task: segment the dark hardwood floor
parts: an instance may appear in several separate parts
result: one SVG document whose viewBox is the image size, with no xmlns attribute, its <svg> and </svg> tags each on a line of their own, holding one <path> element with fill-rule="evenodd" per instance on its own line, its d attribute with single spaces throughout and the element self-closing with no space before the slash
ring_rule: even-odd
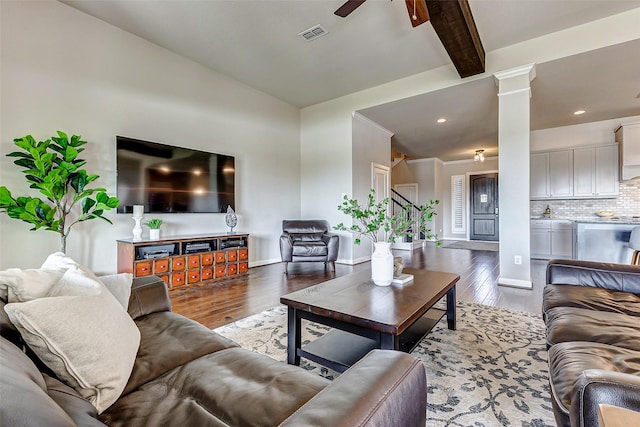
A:
<svg viewBox="0 0 640 427">
<path fill-rule="evenodd" d="M 289 265 L 289 274 L 284 276 L 282 263 L 251 268 L 248 275 L 231 280 L 195 287 L 171 290 L 170 295 L 174 311 L 193 319 L 210 328 L 214 328 L 260 312 L 280 304 L 279 300 L 281 296 L 290 292 L 308 287 L 327 280 L 369 267 L 369 262 L 352 266 L 337 264 L 335 273 L 325 268 L 323 263 L 293 263 Z M 438 248 L 429 242 L 422 250 L 406 251 L 394 251 L 394 255 L 403 257 L 405 266 L 451 272 L 461 275 L 457 287 L 457 299 L 463 301 L 536 313 L 540 313 L 542 294 L 545 278 L 546 261 L 533 260 L 531 265 L 533 285 L 533 290 L 528 290 L 501 286 L 497 286 L 499 271 L 499 253 L 490 251 L 477 251 L 464 249 Z"/>
</svg>

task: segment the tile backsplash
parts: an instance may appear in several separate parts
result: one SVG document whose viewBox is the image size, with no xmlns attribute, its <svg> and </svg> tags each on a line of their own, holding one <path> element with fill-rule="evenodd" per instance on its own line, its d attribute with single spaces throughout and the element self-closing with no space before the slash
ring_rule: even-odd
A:
<svg viewBox="0 0 640 427">
<path fill-rule="evenodd" d="M 640 177 L 620 182 L 618 198 L 612 199 L 582 199 L 568 200 L 564 199 L 544 200 L 530 201 L 530 210 L 531 216 L 541 216 L 548 204 L 552 213 L 552 217 L 560 218 L 583 219 L 595 218 L 595 212 L 606 210 L 614 211 L 617 216 L 633 216 L 640 215 Z"/>
</svg>

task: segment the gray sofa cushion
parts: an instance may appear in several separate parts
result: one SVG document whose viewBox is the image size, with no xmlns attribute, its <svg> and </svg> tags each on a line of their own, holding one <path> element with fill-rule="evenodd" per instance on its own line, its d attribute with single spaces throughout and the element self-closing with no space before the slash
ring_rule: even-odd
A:
<svg viewBox="0 0 640 427">
<path fill-rule="evenodd" d="M 294 257 L 296 256 L 312 257 L 316 256 L 327 256 L 328 252 L 327 245 L 322 241 L 317 241 L 313 242 L 307 241 L 305 242 L 294 242 L 292 254 Z"/>
<path fill-rule="evenodd" d="M 640 375 L 640 352 L 606 344 L 587 342 L 565 342 L 554 345 L 548 351 L 550 384 L 552 389 L 552 396 L 555 400 L 555 406 L 568 416 L 576 379 L 587 369 L 599 369 L 636 375 Z"/>
<path fill-rule="evenodd" d="M 125 395 L 151 380 L 181 365 L 204 355 L 232 347 L 238 347 L 238 345 L 198 323 L 172 312 L 162 311 L 143 316 L 135 320 L 141 336 L 140 346 L 132 372 L 123 393 Z"/>
<path fill-rule="evenodd" d="M 144 427 L 151 426 L 276 426 L 328 385 L 330 381 L 292 365 L 279 362 L 269 357 L 239 348 L 229 348 L 198 358 L 178 367 L 147 383 L 120 399 L 104 413 L 99 416 L 101 420 L 111 426 Z"/>
<path fill-rule="evenodd" d="M 6 302 L 4 299 L 0 298 L 0 336 L 6 339 L 22 349 L 24 343 L 21 337 L 20 333 L 10 320 L 7 314 L 4 309 Z"/>
<path fill-rule="evenodd" d="M 94 406 L 86 400 L 76 391 L 59 380 L 46 374 L 42 374 L 47 387 L 47 393 L 73 420 L 79 426 L 86 427 L 103 426 L 105 425 L 97 419 L 97 412 Z"/>
<path fill-rule="evenodd" d="M 283 231 L 292 234 L 313 234 L 322 235 L 328 231 L 328 225 L 326 221 L 322 220 L 282 220 L 282 227 Z"/>
<path fill-rule="evenodd" d="M 291 233 L 290 235 L 292 240 L 294 243 L 299 242 L 310 242 L 321 241 L 322 243 L 322 233 Z"/>
<path fill-rule="evenodd" d="M 546 318 L 546 313 L 551 309 L 557 307 L 574 307 L 595 310 L 621 313 L 630 315 L 640 317 L 640 295 L 622 291 L 611 290 L 605 288 L 574 285 L 546 285 L 544 289 L 543 298 L 543 314 Z"/>
<path fill-rule="evenodd" d="M 75 427 L 76 423 L 56 402 L 52 397 L 47 394 L 47 385 L 41 373 L 32 361 L 13 344 L 0 336 L 0 366 L 2 366 L 2 391 L 0 401 L 0 420 L 2 425 L 11 426 L 21 426 Z"/>
<path fill-rule="evenodd" d="M 547 315 L 547 344 L 551 345 L 562 342 L 575 341 L 587 341 L 608 344 L 628 349 L 640 351 L 640 319 L 624 314 L 571 307 L 558 307 L 548 310 Z"/>
</svg>

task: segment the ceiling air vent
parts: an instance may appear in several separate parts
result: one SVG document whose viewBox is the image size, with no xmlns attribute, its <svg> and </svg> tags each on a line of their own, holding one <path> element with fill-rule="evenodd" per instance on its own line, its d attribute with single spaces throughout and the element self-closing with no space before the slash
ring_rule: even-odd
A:
<svg viewBox="0 0 640 427">
<path fill-rule="evenodd" d="M 329 32 L 320 25 L 319 24 L 310 28 L 299 33 L 298 35 L 305 39 L 307 41 L 311 41 L 320 37 L 327 34 Z"/>
</svg>

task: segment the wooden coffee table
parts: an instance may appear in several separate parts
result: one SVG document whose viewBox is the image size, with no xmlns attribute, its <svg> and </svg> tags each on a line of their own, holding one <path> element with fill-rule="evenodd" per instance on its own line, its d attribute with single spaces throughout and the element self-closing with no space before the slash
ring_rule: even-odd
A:
<svg viewBox="0 0 640 427">
<path fill-rule="evenodd" d="M 402 285 L 396 284 L 386 287 L 375 286 L 370 280 L 371 270 L 365 270 L 337 278 L 281 297 L 280 302 L 288 306 L 288 363 L 299 365 L 301 356 L 340 372 L 344 371 L 371 350 L 376 348 L 398 350 L 410 352 L 446 313 L 449 330 L 456 330 L 456 295 L 455 286 L 459 279 L 459 275 L 443 272 L 406 268 L 402 272 L 414 275 L 414 281 Z M 323 336 L 302 347 L 301 333 L 302 318 L 334 328 Z M 446 294 L 446 311 L 432 307 Z"/>
</svg>

